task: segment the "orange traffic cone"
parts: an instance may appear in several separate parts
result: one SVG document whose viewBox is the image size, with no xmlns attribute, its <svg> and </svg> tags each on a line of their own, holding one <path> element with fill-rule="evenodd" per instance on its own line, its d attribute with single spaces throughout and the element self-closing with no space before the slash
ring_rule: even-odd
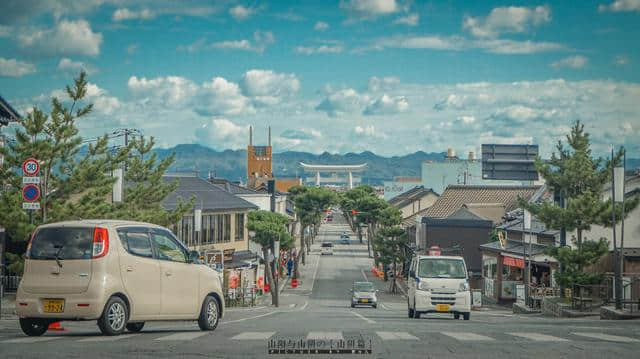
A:
<svg viewBox="0 0 640 359">
<path fill-rule="evenodd" d="M 49 324 L 48 330 L 57 331 L 64 331 L 65 329 L 61 326 L 61 322 L 57 321 L 59 322 L 53 322 Z"/>
</svg>

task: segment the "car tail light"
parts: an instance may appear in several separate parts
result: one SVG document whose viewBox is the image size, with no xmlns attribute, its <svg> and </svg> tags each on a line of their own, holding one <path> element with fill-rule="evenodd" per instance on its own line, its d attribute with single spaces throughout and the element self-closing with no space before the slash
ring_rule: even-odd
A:
<svg viewBox="0 0 640 359">
<path fill-rule="evenodd" d="M 93 250 L 92 257 L 93 259 L 98 258 L 105 256 L 108 251 L 109 245 L 108 229 L 98 227 L 94 229 L 93 242 Z"/>
</svg>

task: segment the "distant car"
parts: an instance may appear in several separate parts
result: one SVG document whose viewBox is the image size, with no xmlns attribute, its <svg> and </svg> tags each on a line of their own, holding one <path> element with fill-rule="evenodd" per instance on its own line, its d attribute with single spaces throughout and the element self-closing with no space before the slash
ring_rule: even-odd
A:
<svg viewBox="0 0 640 359">
<path fill-rule="evenodd" d="M 333 243 L 329 242 L 323 242 L 321 245 L 321 254 L 323 255 L 327 254 L 328 255 L 333 255 Z"/>
<path fill-rule="evenodd" d="M 357 305 L 366 305 L 371 307 L 376 308 L 378 303 L 377 294 L 378 290 L 372 285 L 374 283 L 368 282 L 357 281 L 353 283 L 351 303 L 351 307 L 353 308 Z"/>
<path fill-rule="evenodd" d="M 334 217 L 327 217 L 326 220 L 328 222 L 332 222 L 333 218 Z"/>
<path fill-rule="evenodd" d="M 340 238 L 340 243 L 343 244 L 349 244 L 350 242 L 350 238 L 348 234 L 343 233 Z"/>
</svg>

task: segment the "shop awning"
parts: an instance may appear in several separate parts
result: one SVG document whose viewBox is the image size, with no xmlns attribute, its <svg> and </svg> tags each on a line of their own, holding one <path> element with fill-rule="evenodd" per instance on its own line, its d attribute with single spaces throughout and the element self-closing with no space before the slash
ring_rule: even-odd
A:
<svg viewBox="0 0 640 359">
<path fill-rule="evenodd" d="M 524 261 L 522 258 L 518 258 L 507 256 L 503 256 L 503 264 L 509 266 L 517 267 L 520 268 L 524 268 Z"/>
</svg>

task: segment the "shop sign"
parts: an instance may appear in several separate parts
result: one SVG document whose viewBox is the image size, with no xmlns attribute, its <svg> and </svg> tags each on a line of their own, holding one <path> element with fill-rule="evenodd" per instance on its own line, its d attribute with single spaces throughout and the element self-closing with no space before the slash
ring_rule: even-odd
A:
<svg viewBox="0 0 640 359">
<path fill-rule="evenodd" d="M 519 258 L 516 258 L 505 256 L 503 258 L 503 264 L 509 266 L 521 268 L 524 268 L 524 260 Z"/>
</svg>

